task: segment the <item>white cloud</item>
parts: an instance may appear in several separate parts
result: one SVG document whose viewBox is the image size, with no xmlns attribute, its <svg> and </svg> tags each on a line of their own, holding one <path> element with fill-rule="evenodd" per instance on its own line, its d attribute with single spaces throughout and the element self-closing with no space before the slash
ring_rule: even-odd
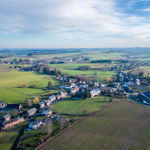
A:
<svg viewBox="0 0 150 150">
<path fill-rule="evenodd" d="M 54 36 L 59 39 L 64 38 L 67 40 L 74 40 L 79 39 L 85 41 L 100 41 L 108 42 L 117 40 L 122 42 L 122 40 L 128 41 L 128 39 L 141 40 L 146 40 L 150 35 L 150 22 L 144 17 L 140 17 L 132 15 L 119 12 L 116 6 L 116 0 L 54 0 L 1 0 L 0 11 L 0 19 L 1 17 L 0 26 L 0 35 L 16 35 L 20 36 L 27 35 L 40 35 L 48 38 Z M 137 2 L 137 0 L 133 0 L 130 4 Z"/>
</svg>

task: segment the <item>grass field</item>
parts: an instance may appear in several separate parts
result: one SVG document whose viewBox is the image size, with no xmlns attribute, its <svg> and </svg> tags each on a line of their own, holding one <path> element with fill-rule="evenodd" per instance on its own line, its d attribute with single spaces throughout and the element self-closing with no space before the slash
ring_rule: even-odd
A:
<svg viewBox="0 0 150 150">
<path fill-rule="evenodd" d="M 89 51 L 88 55 L 85 55 L 91 58 L 91 60 L 109 60 L 120 59 L 124 59 L 125 57 L 121 56 L 125 54 L 123 53 L 109 53 L 95 52 L 96 53 L 92 52 L 90 53 Z"/>
<path fill-rule="evenodd" d="M 11 129 L 9 129 L 9 130 L 4 132 L 0 132 L 0 150 L 10 150 L 12 146 L 15 141 L 17 136 L 18 136 L 19 132 L 22 127 L 23 126 L 19 126 L 15 127 Z"/>
<path fill-rule="evenodd" d="M 0 100 L 4 100 L 9 103 L 17 103 L 21 102 L 22 103 L 24 102 L 26 98 L 30 98 L 34 96 L 36 96 L 43 93 L 44 91 L 43 92 L 42 88 L 46 87 L 49 81 L 51 81 L 53 86 L 58 85 L 58 82 L 50 77 L 51 76 L 37 74 L 32 72 L 24 72 L 10 71 L 12 72 L 4 73 L 0 74 Z M 34 85 L 36 87 L 32 88 L 27 88 Z M 19 88 L 20 87 L 22 88 Z"/>
<path fill-rule="evenodd" d="M 106 71 L 106 72 L 104 71 L 96 70 L 82 71 L 78 70 L 79 65 L 80 66 L 84 66 L 87 65 L 91 67 L 92 68 L 97 68 L 108 67 L 111 65 L 99 64 L 62 64 L 64 65 L 60 64 L 55 64 L 53 65 L 49 65 L 52 67 L 56 68 L 60 70 L 65 74 L 72 75 L 84 75 L 91 76 L 91 77 L 95 75 L 95 73 L 97 74 L 97 78 L 99 81 L 103 81 L 107 79 L 108 78 L 112 78 L 112 77 L 115 73 L 112 71 Z"/>
<path fill-rule="evenodd" d="M 67 129 L 61 134 L 52 140 L 48 141 L 42 146 L 37 150 L 50 150 L 48 149 L 55 150 L 150 150 L 150 141 L 149 143 L 150 136 L 150 110 L 149 108 L 130 101 L 117 101 L 119 102 L 114 102 L 108 105 L 102 109 L 98 112 L 80 121 L 73 126 Z"/>
<path fill-rule="evenodd" d="M 52 106 L 52 110 L 55 112 L 59 113 L 68 114 L 81 115 L 83 114 L 83 110 L 87 110 L 87 114 L 88 113 L 99 110 L 101 108 L 105 105 L 109 103 L 109 98 L 99 97 L 94 97 L 96 98 L 91 98 L 84 100 L 67 100 L 59 102 Z"/>
<path fill-rule="evenodd" d="M 47 80 L 51 80 L 51 81 L 53 84 L 54 85 L 58 83 L 56 81 L 51 79 L 49 76 L 43 75 L 38 74 L 33 72 L 24 72 L 10 71 L 12 72 L 1 74 L 0 75 L 0 87 L 6 87 L 4 88 L 8 87 L 6 88 L 11 87 L 16 87 L 26 84 L 27 86 L 31 84 L 32 83 L 36 83 L 38 86 L 38 82 L 41 86 L 41 84 L 45 84 L 44 81 L 44 80 L 49 81 Z M 46 83 L 47 85 L 47 82 Z"/>
<path fill-rule="evenodd" d="M 2 73 L 6 73 L 10 71 L 9 67 L 1 67 L 0 65 L 0 75 Z"/>
<path fill-rule="evenodd" d="M 34 96 L 36 96 L 41 94 L 44 92 L 40 89 L 36 89 L 32 88 L 33 89 L 29 88 L 0 88 L 0 100 L 4 100 L 8 103 L 22 103 L 26 100 L 24 99 L 31 98 Z"/>
</svg>

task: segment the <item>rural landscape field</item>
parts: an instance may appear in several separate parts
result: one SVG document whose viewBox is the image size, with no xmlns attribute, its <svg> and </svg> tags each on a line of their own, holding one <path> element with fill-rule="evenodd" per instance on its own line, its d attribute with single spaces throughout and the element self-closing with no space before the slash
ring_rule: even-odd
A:
<svg viewBox="0 0 150 150">
<path fill-rule="evenodd" d="M 0 150 L 150 150 L 150 18 L 150 0 L 46 0 L 0 0 Z"/>
<path fill-rule="evenodd" d="M 149 138 L 149 100 L 145 95 L 150 91 L 150 73 L 149 69 L 150 63 L 148 59 L 140 53 L 141 49 L 136 53 L 130 54 L 128 50 L 122 49 L 115 50 L 109 49 L 95 49 L 91 55 L 91 49 L 64 49 L 60 50 L 9 50 L 7 53 L 1 49 L 0 53 L 2 57 L 0 60 L 0 111 L 1 122 L 0 143 L 0 148 L 5 150 L 14 149 L 20 150 L 25 149 L 31 150 L 36 149 L 44 150 L 48 149 L 59 150 L 90 149 L 95 150 L 99 149 L 106 150 L 149 150 L 150 146 L 148 142 Z M 142 49 L 146 52 L 149 53 L 149 49 Z M 10 120 L 4 122 L 5 117 Z"/>
</svg>

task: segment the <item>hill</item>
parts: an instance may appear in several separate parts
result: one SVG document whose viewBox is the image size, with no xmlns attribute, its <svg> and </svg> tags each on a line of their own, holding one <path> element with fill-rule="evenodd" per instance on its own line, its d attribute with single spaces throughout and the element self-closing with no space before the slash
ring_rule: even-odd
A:
<svg viewBox="0 0 150 150">
<path fill-rule="evenodd" d="M 42 146 L 37 150 L 50 150 L 48 149 L 55 150 L 150 150 L 150 145 L 149 141 L 150 137 L 150 108 L 128 101 L 116 101 L 104 107 L 104 108 L 99 111 L 91 115 L 75 124 L 71 127 L 67 129 L 61 134 L 57 136 L 53 139 L 48 141 Z"/>
</svg>

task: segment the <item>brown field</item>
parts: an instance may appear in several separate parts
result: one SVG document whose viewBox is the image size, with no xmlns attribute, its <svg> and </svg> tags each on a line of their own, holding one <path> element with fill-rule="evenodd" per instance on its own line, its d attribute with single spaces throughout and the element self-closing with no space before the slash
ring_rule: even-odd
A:
<svg viewBox="0 0 150 150">
<path fill-rule="evenodd" d="M 124 100 L 125 101 L 116 101 L 106 106 L 101 110 L 90 116 L 82 120 L 75 124 L 71 127 L 67 129 L 62 133 L 51 140 L 47 141 L 44 145 L 38 148 L 38 150 L 150 150 L 150 108 L 141 105 L 136 103 Z"/>
<path fill-rule="evenodd" d="M 10 71 L 10 68 L 8 67 L 0 67 L 0 73 L 5 73 Z"/>
</svg>

